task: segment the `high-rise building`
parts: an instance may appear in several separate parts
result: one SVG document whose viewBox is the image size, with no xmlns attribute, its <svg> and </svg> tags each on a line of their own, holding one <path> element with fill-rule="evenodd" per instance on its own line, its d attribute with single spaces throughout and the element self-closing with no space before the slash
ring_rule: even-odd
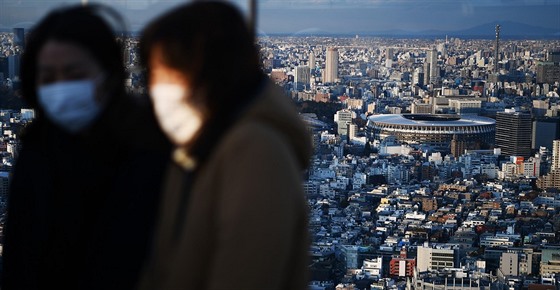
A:
<svg viewBox="0 0 560 290">
<path fill-rule="evenodd" d="M 539 83 L 547 83 L 552 84 L 556 82 L 560 82 L 560 63 L 558 62 L 540 62 L 537 66 L 537 71 L 536 82 Z"/>
<path fill-rule="evenodd" d="M 428 51 L 426 55 L 426 59 L 424 65 L 424 84 L 427 85 L 431 83 L 432 84 L 437 84 L 439 80 L 440 74 L 439 66 L 437 64 L 437 50 L 433 49 L 429 51 Z"/>
<path fill-rule="evenodd" d="M 295 68 L 294 85 L 294 89 L 298 91 L 303 90 L 304 90 L 310 87 L 311 78 L 311 74 L 310 69 L 308 66 L 299 66 Z"/>
<path fill-rule="evenodd" d="M 386 51 L 386 59 L 391 60 L 393 60 L 394 56 L 394 49 L 392 48 L 387 48 Z"/>
<path fill-rule="evenodd" d="M 551 170 L 556 170 L 560 169 L 560 140 L 554 140 L 553 143 L 552 153 L 553 151 L 552 158 L 552 165 Z"/>
<path fill-rule="evenodd" d="M 352 123 L 352 118 L 353 114 L 351 110 L 342 109 L 344 110 L 337 111 L 337 112 L 334 117 L 334 121 L 337 123 L 338 134 L 342 136 L 348 136 L 348 125 Z"/>
<path fill-rule="evenodd" d="M 541 147 L 545 147 L 551 149 L 553 145 L 553 140 L 560 139 L 560 117 L 540 117 L 533 120 L 532 137 L 532 149 L 538 149 Z"/>
<path fill-rule="evenodd" d="M 501 148 L 502 154 L 510 156 L 521 156 L 527 158 L 531 157 L 531 150 L 532 122 L 530 113 L 518 112 L 513 109 L 506 109 L 506 111 L 496 113 L 496 128 L 495 147 Z"/>
<path fill-rule="evenodd" d="M 316 68 L 316 62 L 315 55 L 313 51 L 312 50 L 309 54 L 309 58 L 308 65 L 312 71 L 313 70 Z"/>
<path fill-rule="evenodd" d="M 547 60 L 548 62 L 559 63 L 560 63 L 560 51 L 549 51 L 547 55 L 546 61 Z"/>
<path fill-rule="evenodd" d="M 417 84 L 421 86 L 424 84 L 424 73 L 422 68 L 420 67 L 419 67 L 414 70 L 413 75 L 412 82 L 413 84 Z"/>
<path fill-rule="evenodd" d="M 326 52 L 325 69 L 323 75 L 323 83 L 334 83 L 338 77 L 338 60 L 339 56 L 338 53 L 338 49 L 336 48 L 329 47 Z"/>
<path fill-rule="evenodd" d="M 357 134 L 358 128 L 356 124 L 348 124 L 348 129 L 347 134 L 348 132 L 348 138 L 351 140 L 356 137 L 357 137 Z"/>
</svg>

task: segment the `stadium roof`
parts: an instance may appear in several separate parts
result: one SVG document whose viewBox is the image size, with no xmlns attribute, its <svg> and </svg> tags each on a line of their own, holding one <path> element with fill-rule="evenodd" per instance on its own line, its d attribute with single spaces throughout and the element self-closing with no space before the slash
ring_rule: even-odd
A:
<svg viewBox="0 0 560 290">
<path fill-rule="evenodd" d="M 397 125 L 422 126 L 470 126 L 491 125 L 495 124 L 495 120 L 487 117 L 472 115 L 463 115 L 441 114 L 382 114 L 380 115 L 373 115 L 367 118 L 372 122 L 379 123 Z"/>
</svg>

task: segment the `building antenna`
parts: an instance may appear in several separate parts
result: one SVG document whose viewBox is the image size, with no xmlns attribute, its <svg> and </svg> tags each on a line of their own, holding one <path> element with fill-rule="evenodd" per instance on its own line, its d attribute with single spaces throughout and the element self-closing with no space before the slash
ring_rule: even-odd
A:
<svg viewBox="0 0 560 290">
<path fill-rule="evenodd" d="M 499 46 L 500 34 L 500 30 L 501 26 L 498 24 L 495 29 L 496 31 L 495 50 L 494 70 L 494 73 L 498 73 L 499 52 Z"/>
</svg>

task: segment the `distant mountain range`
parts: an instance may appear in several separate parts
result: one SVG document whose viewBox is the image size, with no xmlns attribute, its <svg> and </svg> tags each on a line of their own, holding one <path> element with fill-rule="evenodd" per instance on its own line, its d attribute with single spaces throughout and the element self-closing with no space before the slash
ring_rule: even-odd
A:
<svg viewBox="0 0 560 290">
<path fill-rule="evenodd" d="M 496 25 L 500 25 L 500 36 L 505 38 L 530 37 L 547 37 L 554 38 L 552 37 L 560 38 L 560 30 L 545 28 L 514 22 L 496 22 L 484 24 L 467 29 L 453 32 L 437 31 L 433 31 L 430 33 L 447 34 L 452 34 L 455 36 L 476 36 L 494 38 L 495 36 L 495 29 Z"/>
<path fill-rule="evenodd" d="M 454 37 L 486 39 L 491 39 L 495 38 L 495 27 L 497 24 L 501 25 L 501 30 L 500 34 L 503 39 L 560 39 L 560 28 L 556 29 L 546 28 L 515 22 L 507 21 L 497 22 L 488 23 L 461 30 L 452 31 L 444 30 L 434 30 L 414 31 L 398 30 L 376 31 L 360 31 L 345 33 L 334 33 L 317 28 L 312 28 L 304 30 L 291 34 L 287 33 L 274 35 L 308 36 L 352 36 L 356 35 L 365 36 L 396 37 L 400 37 L 411 38 L 415 37 L 426 38 L 436 37 L 440 38 L 445 36 Z M 13 30 L 0 27 L 0 32 L 10 32 Z M 132 32 L 136 35 L 140 32 Z"/>
<path fill-rule="evenodd" d="M 501 26 L 500 33 L 501 38 L 508 39 L 530 39 L 534 38 L 541 39 L 560 39 L 560 27 L 558 30 L 547 28 L 539 27 L 521 23 L 506 21 L 501 22 L 496 22 L 488 23 L 461 30 L 454 31 L 436 30 L 414 31 L 397 30 L 381 31 L 362 31 L 344 34 L 348 35 L 375 36 L 396 37 L 443 37 L 447 36 L 452 37 L 491 39 L 495 38 L 495 28 L 498 24 Z M 292 34 L 295 36 L 310 36 L 308 35 L 324 36 L 333 35 L 333 33 L 318 29 L 309 29 Z"/>
</svg>

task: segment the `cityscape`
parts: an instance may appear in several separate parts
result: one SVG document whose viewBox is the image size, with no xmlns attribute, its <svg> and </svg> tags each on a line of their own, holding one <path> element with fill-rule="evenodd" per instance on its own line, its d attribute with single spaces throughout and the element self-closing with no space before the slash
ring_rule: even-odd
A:
<svg viewBox="0 0 560 290">
<path fill-rule="evenodd" d="M 473 39 L 448 36 L 437 38 L 406 38 L 363 36 L 260 36 L 257 41 L 261 54 L 262 69 L 295 103 L 308 126 L 315 150 L 303 184 L 309 207 L 310 255 L 310 289 L 560 289 L 560 39 L 509 39 L 500 37 L 501 26 L 497 25 L 489 39 Z M 0 225 L 4 224 L 10 172 L 18 151 L 20 132 L 35 116 L 20 100 L 19 60 L 24 48 L 25 29 L 15 28 L 10 32 L 0 33 L 0 108 L 2 164 L 0 170 Z M 125 86 L 132 95 L 145 95 L 147 91 L 138 53 L 138 37 L 121 37 L 128 76 Z"/>
</svg>

